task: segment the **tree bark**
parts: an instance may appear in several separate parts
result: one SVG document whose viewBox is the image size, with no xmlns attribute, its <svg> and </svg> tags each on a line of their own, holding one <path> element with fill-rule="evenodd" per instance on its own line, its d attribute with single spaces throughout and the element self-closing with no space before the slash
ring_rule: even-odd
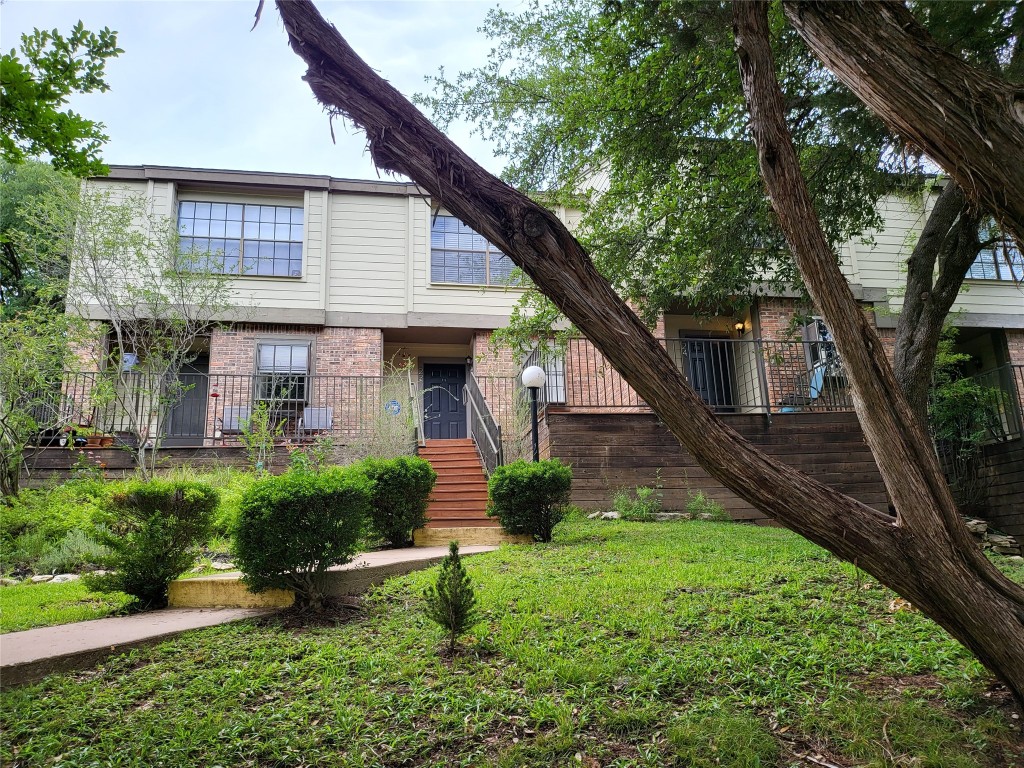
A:
<svg viewBox="0 0 1024 768">
<path fill-rule="evenodd" d="M 954 180 L 949 180 L 939 196 L 908 262 L 908 270 L 904 300 L 896 329 L 894 371 L 901 389 L 920 424 L 927 425 L 928 396 L 938 343 L 944 323 L 958 295 L 967 271 L 980 253 L 981 247 L 978 236 L 980 217 L 975 207 L 970 204 L 962 188 Z M 935 274 L 936 263 L 940 272 Z"/>
<path fill-rule="evenodd" d="M 915 561 L 938 598 L 935 619 L 944 626 L 954 625 L 971 639 L 965 642 L 988 666 L 1009 681 L 1020 699 L 1024 690 L 1024 591 L 1003 578 L 976 546 L 959 515 L 926 433 L 903 397 L 872 324 L 856 303 L 819 222 L 784 117 L 783 95 L 776 79 L 767 14 L 767 2 L 734 1 L 734 26 L 741 77 L 762 174 L 778 219 L 812 300 L 825 317 L 847 369 L 857 413 L 906 535 L 904 555 Z M 963 611 L 961 590 L 969 590 L 975 604 Z M 1014 655 L 1007 656 L 1007 647 L 1015 646 Z"/>
<path fill-rule="evenodd" d="M 1024 88 L 1006 82 L 957 58 L 938 45 L 901 2 L 831 2 L 787 0 L 784 4 L 786 16 L 814 54 L 894 131 L 922 149 L 960 184 L 970 199 L 978 202 L 994 214 L 998 224 L 1024 247 Z"/>
<path fill-rule="evenodd" d="M 703 466 L 724 485 L 783 524 L 870 573 L 907 598 L 973 651 L 992 671 L 1006 680 L 1017 697 L 1024 695 L 1024 591 L 989 565 L 962 528 L 911 531 L 906 524 L 916 517 L 926 517 L 925 508 L 945 493 L 945 509 L 955 515 L 943 481 L 936 489 L 921 481 L 935 478 L 920 470 L 896 495 L 909 513 L 896 520 L 762 454 L 715 416 L 686 383 L 665 350 L 596 270 L 585 252 L 553 214 L 483 170 L 362 61 L 308 0 L 278 0 L 277 5 L 293 48 L 309 65 L 304 79 L 331 114 L 342 114 L 367 132 L 371 155 L 378 167 L 410 177 L 442 205 L 504 251 L 593 342 Z M 854 303 L 854 318 L 845 320 L 845 328 L 859 335 L 863 324 L 870 336 L 854 336 L 854 345 L 863 348 L 857 360 L 875 372 L 875 361 L 865 347 L 873 333 Z M 901 398 L 899 404 L 911 431 L 911 461 L 919 461 L 923 435 Z M 883 440 L 883 459 L 890 467 L 901 461 L 890 441 Z M 880 374 L 870 372 L 863 377 L 868 384 Z M 886 364 L 891 389 L 896 384 Z"/>
</svg>

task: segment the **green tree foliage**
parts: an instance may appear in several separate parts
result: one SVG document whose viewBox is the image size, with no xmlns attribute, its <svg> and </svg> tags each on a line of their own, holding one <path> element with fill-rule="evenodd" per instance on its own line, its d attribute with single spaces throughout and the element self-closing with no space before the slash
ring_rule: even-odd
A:
<svg viewBox="0 0 1024 768">
<path fill-rule="evenodd" d="M 496 468 L 489 480 L 489 515 L 498 517 L 504 529 L 511 534 L 524 534 L 533 536 L 537 541 L 550 542 L 554 528 L 563 518 L 570 496 L 572 473 L 570 468 L 556 459 L 537 462 L 518 461 Z"/>
<path fill-rule="evenodd" d="M 444 73 L 433 79 L 433 96 L 419 96 L 443 128 L 453 119 L 467 119 L 509 160 L 504 179 L 523 190 L 540 192 L 551 203 L 580 207 L 585 212 L 576 233 L 602 272 L 648 321 L 685 303 L 700 312 L 732 314 L 766 286 L 775 290 L 800 283 L 758 175 L 756 156 L 734 57 L 731 5 L 697 0 L 530 0 L 523 11 L 492 10 L 481 31 L 495 44 L 487 65 L 446 80 Z M 815 59 L 785 20 L 780 6 L 772 7 L 773 48 L 788 122 L 823 230 L 834 248 L 880 223 L 876 204 L 883 193 L 920 194 L 931 186 L 929 170 L 915 150 L 893 134 Z M 964 57 L 1012 78 L 1022 76 L 1020 3 L 917 3 L 915 9 L 940 40 Z M 560 318 L 551 303 L 537 292 L 527 292 L 503 338 L 514 345 L 526 345 Z M 897 354 L 897 375 L 904 382 L 927 382 L 939 327 L 933 327 L 931 313 L 923 342 L 910 327 L 904 332 L 912 338 L 907 345 L 928 353 L 905 361 Z M 920 286 L 908 286 L 907 295 L 931 295 L 933 275 L 941 271 L 942 259 L 954 252 L 955 229 L 969 217 L 949 216 L 948 237 L 929 240 L 930 255 L 913 255 L 934 264 L 937 255 L 941 270 L 922 269 Z M 965 268 L 959 266 L 965 257 L 969 265 L 987 238 L 975 238 L 972 254 L 958 255 L 950 300 L 956 296 Z M 969 226 L 985 227 L 984 217 L 970 216 Z"/>
<path fill-rule="evenodd" d="M 85 338 L 86 330 L 74 319 L 50 307 L 42 306 L 25 310 L 3 319 L 3 331 L 0 335 L 0 496 L 9 497 L 17 494 L 22 461 L 33 442 L 42 430 L 58 430 L 64 426 L 67 414 L 61 407 L 61 378 L 70 357 L 70 340 Z"/>
<path fill-rule="evenodd" d="M 81 176 L 104 174 L 107 170 L 99 156 L 100 147 L 107 140 L 102 123 L 89 120 L 65 107 L 71 94 L 101 92 L 109 88 L 104 76 L 106 61 L 124 52 L 117 45 L 116 33 L 106 28 L 97 33 L 89 32 L 80 20 L 66 37 L 55 30 L 35 30 L 21 36 L 20 48 L 0 56 L 0 155 L 5 160 L 18 163 L 32 156 L 49 155 L 55 168 Z"/>
<path fill-rule="evenodd" d="M 146 609 L 166 606 L 169 583 L 192 567 L 198 546 L 207 538 L 218 499 L 216 491 L 202 482 L 160 480 L 136 481 L 112 493 L 101 521 L 105 525 L 93 534 L 97 541 L 112 551 L 101 563 L 114 570 L 110 574 L 86 577 L 89 588 L 100 591 L 118 591 L 133 595 Z"/>
<path fill-rule="evenodd" d="M 436 585 L 428 586 L 424 592 L 426 615 L 447 633 L 449 653 L 455 651 L 458 638 L 481 620 L 478 608 L 478 602 L 472 582 L 461 561 L 457 542 L 451 541 L 449 547 L 449 553 L 441 563 Z"/>
<path fill-rule="evenodd" d="M 413 531 L 426 523 L 426 511 L 437 476 L 429 462 L 419 457 L 403 456 L 391 459 L 366 459 L 358 465 L 373 484 L 371 507 L 371 523 L 375 532 L 397 548 L 411 543 Z"/>
<path fill-rule="evenodd" d="M 46 196 L 57 194 L 64 197 L 74 194 L 79 183 L 73 176 L 57 171 L 50 165 L 37 160 L 29 160 L 19 163 L 0 160 L 0 318 L 9 316 L 20 309 L 35 306 L 44 301 L 41 294 L 46 293 L 48 276 L 43 270 L 44 265 L 59 265 L 59 260 L 47 256 L 41 260 L 24 246 L 27 241 L 39 242 L 42 249 L 48 242 L 40 237 L 30 214 Z M 48 295 L 45 300 L 61 309 L 62 295 Z M 58 271 L 66 276 L 66 262 L 59 266 Z"/>
<path fill-rule="evenodd" d="M 327 571 L 330 567 L 350 562 L 357 551 L 366 520 L 369 514 L 372 490 L 371 483 L 362 472 L 352 468 L 336 468 L 317 472 L 291 472 L 278 476 L 267 476 L 252 484 L 243 496 L 234 533 L 234 549 L 236 560 L 250 589 L 257 593 L 272 588 L 289 589 L 295 592 L 297 605 L 317 611 L 322 610 L 327 593 Z"/>
</svg>

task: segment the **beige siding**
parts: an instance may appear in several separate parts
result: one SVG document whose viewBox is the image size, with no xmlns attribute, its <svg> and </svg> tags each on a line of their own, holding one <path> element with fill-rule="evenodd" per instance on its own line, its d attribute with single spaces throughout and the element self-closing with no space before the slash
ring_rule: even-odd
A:
<svg viewBox="0 0 1024 768">
<path fill-rule="evenodd" d="M 329 224 L 330 272 L 328 311 L 337 312 L 388 313 L 404 314 L 406 310 L 406 280 L 409 218 L 407 198 L 398 196 L 335 194 L 331 196 Z"/>
</svg>

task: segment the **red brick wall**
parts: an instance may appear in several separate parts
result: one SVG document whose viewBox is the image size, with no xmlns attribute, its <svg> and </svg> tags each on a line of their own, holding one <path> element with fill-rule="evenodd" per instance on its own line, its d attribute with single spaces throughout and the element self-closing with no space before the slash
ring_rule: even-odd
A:
<svg viewBox="0 0 1024 768">
<path fill-rule="evenodd" d="M 219 397 L 207 413 L 208 433 L 212 434 L 227 408 L 252 406 L 252 377 L 256 371 L 256 348 L 258 343 L 265 341 L 309 340 L 313 346 L 313 373 L 318 377 L 311 385 L 309 405 L 316 407 L 331 406 L 334 410 L 335 427 L 352 422 L 353 429 L 359 420 L 358 414 L 348 412 L 355 403 L 375 403 L 375 393 L 350 381 L 330 381 L 319 377 L 381 377 L 383 370 L 383 337 L 381 329 L 278 325 L 272 324 L 240 324 L 213 329 L 210 340 L 210 363 L 211 389 L 215 388 Z"/>
</svg>

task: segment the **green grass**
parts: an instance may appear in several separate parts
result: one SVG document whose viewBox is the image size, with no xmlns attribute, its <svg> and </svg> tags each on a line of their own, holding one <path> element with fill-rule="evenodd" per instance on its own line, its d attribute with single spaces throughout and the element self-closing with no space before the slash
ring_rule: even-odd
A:
<svg viewBox="0 0 1024 768">
<path fill-rule="evenodd" d="M 964 649 L 916 611 L 889 612 L 891 592 L 786 530 L 713 523 L 650 524 L 573 522 L 560 529 L 552 545 L 509 547 L 464 561 L 478 588 L 485 619 L 465 641 L 465 650 L 452 658 L 441 654 L 441 632 L 421 615 L 422 591 L 436 570 L 393 579 L 366 599 L 363 611 L 344 624 L 295 628 L 280 622 L 236 624 L 202 631 L 110 661 L 91 672 L 58 677 L 2 694 L 0 762 L 7 766 L 49 765 L 458 766 L 806 766 L 805 754 L 843 766 L 1024 767 L 1024 741 L 1006 696 Z"/>
<path fill-rule="evenodd" d="M 118 613 L 132 600 L 128 596 L 120 593 L 103 594 L 91 592 L 78 581 L 57 584 L 47 583 L 34 584 L 28 583 L 0 588 L 0 632 L 9 632 L 99 618 Z"/>
</svg>

